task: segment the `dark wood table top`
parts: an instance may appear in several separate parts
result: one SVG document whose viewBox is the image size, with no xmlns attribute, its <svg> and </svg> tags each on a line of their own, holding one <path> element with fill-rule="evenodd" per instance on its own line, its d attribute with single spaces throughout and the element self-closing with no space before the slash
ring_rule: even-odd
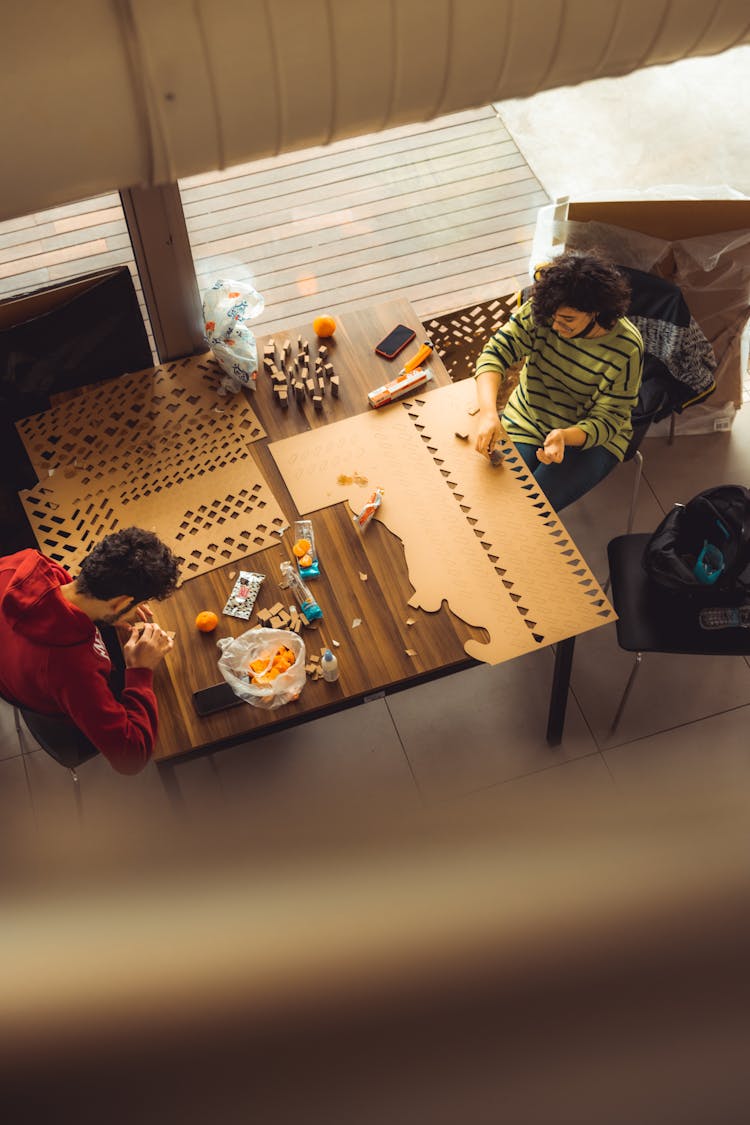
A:
<svg viewBox="0 0 750 1125">
<path fill-rule="evenodd" d="M 269 437 L 249 446 L 291 526 L 280 545 L 187 581 L 173 598 L 155 607 L 160 625 L 177 633 L 175 648 L 154 677 L 161 719 L 154 757 L 158 761 L 237 742 L 319 715 L 374 694 L 472 665 L 463 648 L 468 638 L 486 639 L 484 631 L 467 625 L 445 608 L 434 614 L 410 609 L 407 604 L 413 592 L 406 569 L 402 543 L 376 520 L 362 537 L 354 531 L 348 506 L 340 503 L 313 514 L 316 544 L 322 563 L 322 574 L 310 585 L 325 616 L 319 627 L 301 632 L 309 655 L 336 641 L 340 677 L 335 683 L 308 680 L 298 701 L 269 712 L 246 704 L 200 718 L 194 709 L 192 693 L 222 681 L 217 666 L 217 639 L 241 634 L 255 623 L 220 615 L 234 582 L 229 574 L 244 569 L 265 574 L 255 608 L 293 601 L 279 586 L 281 560 L 292 558 L 293 522 L 300 517 L 268 448 L 268 443 L 368 411 L 367 393 L 393 377 L 427 334 L 407 300 L 397 300 L 336 317 L 338 329 L 329 344 L 329 356 L 342 387 L 338 400 L 326 393 L 322 412 L 316 412 L 308 397 L 301 407 L 292 401 L 285 412 L 273 399 L 270 378 L 261 370 L 251 402 Z M 374 354 L 374 347 L 399 322 L 410 326 L 418 333 L 414 342 L 392 363 Z M 271 338 L 280 346 L 288 338 L 296 349 L 297 337 L 309 340 L 314 355 L 317 341 L 310 322 L 257 339 L 261 369 L 264 344 Z M 215 633 L 200 634 L 193 623 L 200 610 L 214 610 L 221 619 Z M 435 386 L 447 385 L 450 381 L 436 352 L 429 361 Z M 415 658 L 405 654 L 410 647 L 419 651 Z M 352 629 L 356 617 L 363 623 Z"/>
</svg>

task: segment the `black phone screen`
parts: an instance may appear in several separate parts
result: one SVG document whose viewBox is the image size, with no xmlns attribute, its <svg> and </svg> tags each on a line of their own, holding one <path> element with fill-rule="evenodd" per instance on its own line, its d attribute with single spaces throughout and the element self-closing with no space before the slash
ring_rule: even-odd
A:
<svg viewBox="0 0 750 1125">
<path fill-rule="evenodd" d="M 397 325 L 375 348 L 376 354 L 388 359 L 394 358 L 410 342 L 415 338 L 416 332 L 404 325 Z"/>
<path fill-rule="evenodd" d="M 222 710 L 238 705 L 244 702 L 233 691 L 228 683 L 224 682 L 193 693 L 193 701 L 195 709 L 198 715 L 203 717 Z"/>
</svg>

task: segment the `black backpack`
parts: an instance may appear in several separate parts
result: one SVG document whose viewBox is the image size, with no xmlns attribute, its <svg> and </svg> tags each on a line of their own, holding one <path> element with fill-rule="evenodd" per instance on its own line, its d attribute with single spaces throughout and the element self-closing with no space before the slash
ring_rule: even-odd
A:
<svg viewBox="0 0 750 1125">
<path fill-rule="evenodd" d="M 647 544 L 643 559 L 643 566 L 650 580 L 666 590 L 693 595 L 706 602 L 737 600 L 750 595 L 750 490 L 740 485 L 723 485 L 700 492 L 685 505 L 676 505 L 662 521 Z"/>
</svg>

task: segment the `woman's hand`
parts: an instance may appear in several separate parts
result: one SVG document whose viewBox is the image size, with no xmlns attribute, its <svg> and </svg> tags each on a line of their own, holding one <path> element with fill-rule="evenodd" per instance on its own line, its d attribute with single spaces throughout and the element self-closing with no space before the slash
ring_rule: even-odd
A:
<svg viewBox="0 0 750 1125">
<path fill-rule="evenodd" d="M 565 439 L 563 431 L 560 428 L 550 431 L 545 440 L 544 446 L 537 450 L 537 457 L 540 462 L 544 464 L 562 463 L 564 457 L 565 447 Z"/>
<path fill-rule="evenodd" d="M 499 417 L 496 411 L 481 411 L 479 415 L 477 437 L 475 449 L 489 459 L 491 453 L 504 431 Z"/>
</svg>

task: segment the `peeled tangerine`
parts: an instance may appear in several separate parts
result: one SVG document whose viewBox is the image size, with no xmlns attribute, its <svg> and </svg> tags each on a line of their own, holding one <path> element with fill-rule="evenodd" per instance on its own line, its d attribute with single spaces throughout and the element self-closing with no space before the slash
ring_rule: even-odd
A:
<svg viewBox="0 0 750 1125">
<path fill-rule="evenodd" d="M 293 553 L 297 558 L 301 558 L 307 554 L 310 550 L 311 544 L 307 539 L 301 538 L 295 542 L 292 548 Z"/>
<path fill-rule="evenodd" d="M 289 669 L 295 662 L 296 657 L 292 650 L 282 644 L 270 659 L 258 658 L 249 663 L 248 669 L 251 674 L 250 678 L 252 683 L 256 685 L 263 685 L 269 683 Z"/>
</svg>

